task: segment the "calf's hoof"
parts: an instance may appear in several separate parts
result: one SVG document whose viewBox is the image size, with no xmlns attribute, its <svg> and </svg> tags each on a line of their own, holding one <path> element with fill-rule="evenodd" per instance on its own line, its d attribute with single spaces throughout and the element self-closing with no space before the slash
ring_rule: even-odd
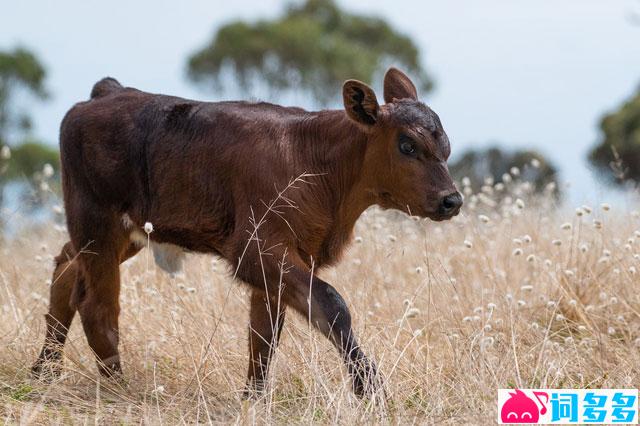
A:
<svg viewBox="0 0 640 426">
<path fill-rule="evenodd" d="M 265 391 L 265 381 L 251 381 L 246 384 L 244 390 L 242 394 L 242 400 L 258 400 L 264 395 Z"/>
<path fill-rule="evenodd" d="M 31 369 L 31 377 L 34 379 L 49 383 L 59 378 L 62 374 L 62 360 L 48 360 L 39 358 L 33 365 Z"/>
<path fill-rule="evenodd" d="M 62 352 L 56 347 L 44 347 L 38 358 L 33 365 L 31 369 L 31 376 L 35 379 L 50 382 L 60 377 L 62 373 Z"/>
<path fill-rule="evenodd" d="M 371 397 L 375 395 L 379 390 L 383 390 L 383 381 L 381 376 L 378 372 L 375 363 L 367 358 L 362 358 L 362 359 L 355 361 L 351 369 L 351 374 L 353 382 L 353 391 L 356 396 L 360 398 Z"/>
</svg>

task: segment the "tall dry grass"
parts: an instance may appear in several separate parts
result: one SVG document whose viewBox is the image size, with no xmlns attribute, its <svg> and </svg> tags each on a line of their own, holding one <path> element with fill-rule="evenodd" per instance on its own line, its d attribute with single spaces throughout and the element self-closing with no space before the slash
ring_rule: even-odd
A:
<svg viewBox="0 0 640 426">
<path fill-rule="evenodd" d="M 183 274 L 171 277 L 157 269 L 146 250 L 122 266 L 121 352 L 127 381 L 123 384 L 101 381 L 77 318 L 66 347 L 63 377 L 50 385 L 30 380 L 29 369 L 42 343 L 52 258 L 66 239 L 63 229 L 51 226 L 29 227 L 0 247 L 0 420 L 10 423 L 59 424 L 81 423 L 162 424 L 203 423 L 416 423 L 485 424 L 496 420 L 496 389 L 515 386 L 541 388 L 638 387 L 640 375 L 640 217 L 630 206 L 585 206 L 576 210 L 555 208 L 553 196 L 531 197 L 529 184 L 511 180 L 494 185 L 489 181 L 478 195 L 468 192 L 464 212 L 453 221 L 439 224 L 373 208 L 366 212 L 356 226 L 354 241 L 342 263 L 319 274 L 343 294 L 351 309 L 361 344 L 376 361 L 386 381 L 386 401 L 357 400 L 351 393 L 349 380 L 334 347 L 310 328 L 304 318 L 289 313 L 271 374 L 269 390 L 260 401 L 244 401 L 240 398 L 247 366 L 248 289 L 230 279 L 229 269 L 220 259 L 190 255 Z"/>
</svg>

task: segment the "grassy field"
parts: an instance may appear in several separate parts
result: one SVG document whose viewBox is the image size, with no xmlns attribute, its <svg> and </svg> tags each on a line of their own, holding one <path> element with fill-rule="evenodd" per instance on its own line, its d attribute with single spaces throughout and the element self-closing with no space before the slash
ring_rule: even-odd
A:
<svg viewBox="0 0 640 426">
<path fill-rule="evenodd" d="M 101 382 L 77 317 L 66 348 L 63 377 L 50 385 L 30 380 L 29 369 L 42 343 L 52 260 L 66 239 L 64 229 L 53 225 L 27 227 L 15 238 L 0 244 L 0 421 L 9 423 L 60 424 L 83 423 L 128 424 L 235 423 L 414 423 L 485 424 L 496 420 L 496 389 L 507 387 L 639 387 L 640 381 L 640 218 L 632 204 L 557 209 L 552 196 L 528 197 L 528 185 L 515 182 L 485 186 L 480 194 L 469 194 L 463 213 L 452 221 L 438 224 L 372 208 L 357 223 L 353 242 L 341 264 L 319 274 L 341 292 L 349 304 L 362 345 L 376 361 L 385 379 L 387 399 L 359 400 L 351 394 L 348 377 L 334 348 L 300 317 L 289 313 L 266 395 L 259 401 L 244 401 L 240 398 L 248 361 L 247 347 L 248 289 L 230 279 L 227 266 L 219 259 L 189 254 L 184 273 L 173 277 L 157 269 L 148 250 L 122 265 L 121 351 L 127 383 Z"/>
</svg>

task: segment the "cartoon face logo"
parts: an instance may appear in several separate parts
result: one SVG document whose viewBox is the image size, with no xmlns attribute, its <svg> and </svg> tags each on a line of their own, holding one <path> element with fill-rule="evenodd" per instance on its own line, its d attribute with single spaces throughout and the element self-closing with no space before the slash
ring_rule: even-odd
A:
<svg viewBox="0 0 640 426">
<path fill-rule="evenodd" d="M 545 414 L 547 410 L 544 404 L 548 401 L 548 394 L 544 392 L 534 392 L 534 395 L 540 404 L 541 408 L 539 409 L 537 403 L 527 396 L 519 389 L 515 389 L 515 392 L 509 392 L 510 397 L 503 405 L 501 411 L 501 419 L 503 423 L 537 423 L 539 419 L 540 414 Z M 545 397 L 545 403 L 540 400 L 541 395 Z"/>
</svg>

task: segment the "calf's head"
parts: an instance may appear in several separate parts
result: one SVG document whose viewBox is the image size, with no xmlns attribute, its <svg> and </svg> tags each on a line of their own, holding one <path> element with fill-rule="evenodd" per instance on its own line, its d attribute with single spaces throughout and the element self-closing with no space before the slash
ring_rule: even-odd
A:
<svg viewBox="0 0 640 426">
<path fill-rule="evenodd" d="M 383 208 L 394 208 L 416 215 L 439 221 L 448 219 L 459 213 L 463 198 L 456 189 L 447 167 L 447 160 L 450 154 L 450 143 L 437 114 L 417 99 L 417 90 L 409 78 L 399 70 L 390 68 L 384 78 L 384 105 L 379 105 L 374 92 L 368 85 L 356 80 L 347 80 L 342 87 L 345 110 L 349 118 L 357 123 L 365 132 L 368 138 L 363 167 L 363 178 L 366 189 Z"/>
</svg>

